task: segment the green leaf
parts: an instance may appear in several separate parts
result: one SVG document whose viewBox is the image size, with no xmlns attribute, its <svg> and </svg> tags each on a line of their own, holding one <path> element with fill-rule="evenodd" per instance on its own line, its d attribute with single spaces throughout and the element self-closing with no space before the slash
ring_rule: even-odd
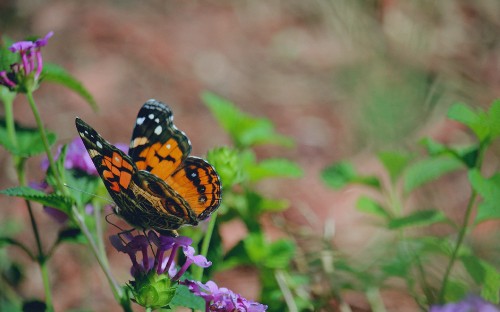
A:
<svg viewBox="0 0 500 312">
<path fill-rule="evenodd" d="M 171 306 L 183 307 L 194 310 L 203 311 L 205 310 L 205 303 L 204 299 L 200 297 L 195 295 L 191 292 L 190 292 L 188 287 L 184 285 L 180 284 L 177 287 L 175 294 L 170 303 Z"/>
<path fill-rule="evenodd" d="M 324 183 L 328 186 L 335 189 L 339 189 L 344 187 L 348 184 L 353 182 L 357 174 L 352 164 L 347 162 L 340 162 L 335 164 L 331 165 L 324 169 L 321 173 L 321 177 Z"/>
<path fill-rule="evenodd" d="M 484 283 L 482 284 L 481 295 L 483 298 L 497 305 L 500 301 L 500 272 L 492 265 L 485 261 L 480 260 L 485 273 L 484 278 Z"/>
<path fill-rule="evenodd" d="M 215 168 L 220 177 L 222 183 L 223 189 L 230 189 L 234 185 L 243 181 L 244 179 L 244 175 L 242 171 L 241 161 L 240 156 L 237 150 L 227 147 L 221 147 L 210 150 L 207 154 L 207 158 L 208 162 L 212 164 Z"/>
<path fill-rule="evenodd" d="M 64 86 L 73 91 L 79 95 L 91 106 L 93 110 L 97 110 L 97 105 L 93 97 L 89 91 L 85 88 L 81 82 L 71 75 L 63 68 L 55 64 L 46 63 L 43 68 L 41 78 L 46 81 L 60 84 Z"/>
<path fill-rule="evenodd" d="M 15 63 L 19 60 L 19 54 L 11 52 L 9 49 L 13 42 L 10 38 L 6 36 L 2 36 L 2 43 L 0 46 L 0 71 L 7 70 L 5 71 L 10 71 L 11 69 L 11 65 Z"/>
<path fill-rule="evenodd" d="M 346 186 L 347 184 L 354 183 L 360 184 L 376 188 L 380 188 L 380 182 L 377 177 L 369 176 L 358 176 L 352 164 L 348 162 L 338 162 L 340 163 L 333 164 L 325 168 L 321 173 L 321 177 L 324 183 L 328 186 L 335 189 L 339 189 Z"/>
<path fill-rule="evenodd" d="M 252 165 L 248 166 L 245 168 L 248 173 L 250 181 L 254 182 L 262 180 L 268 178 L 298 178 L 302 176 L 303 172 L 301 168 L 295 163 L 286 159 L 276 158 L 272 158 L 270 159 L 266 159 L 262 161 Z"/>
<path fill-rule="evenodd" d="M 17 140 L 17 147 L 12 143 L 7 132 L 6 123 L 4 118 L 0 118 L 0 145 L 4 146 L 6 149 L 14 155 L 22 157 L 28 157 L 45 153 L 45 149 L 40 134 L 36 128 L 31 128 L 20 126 L 19 124 L 15 123 L 15 129 Z M 53 133 L 47 131 L 47 137 L 49 145 L 55 144 L 56 139 L 56 135 Z"/>
<path fill-rule="evenodd" d="M 358 211 L 384 218 L 385 219 L 389 220 L 391 217 L 390 213 L 382 206 L 376 201 L 373 199 L 369 197 L 365 196 L 362 196 L 357 200 L 356 207 Z"/>
<path fill-rule="evenodd" d="M 465 104 L 461 103 L 457 103 L 450 108 L 448 112 L 448 117 L 461 123 L 469 127 L 475 134 L 482 143 L 485 139 L 489 136 L 490 132 L 488 119 L 486 113 L 480 110 L 477 113 Z"/>
<path fill-rule="evenodd" d="M 269 252 L 267 247 L 268 247 L 263 237 L 262 233 L 252 233 L 244 239 L 244 244 L 245 250 L 250 259 L 254 264 L 261 263 L 265 260 Z"/>
<path fill-rule="evenodd" d="M 10 196 L 20 197 L 29 200 L 37 202 L 45 206 L 56 208 L 66 213 L 69 213 L 71 208 L 71 202 L 65 197 L 60 195 L 52 194 L 46 194 L 43 192 L 33 189 L 29 187 L 22 187 L 16 187 L 0 190 L 0 194 L 4 194 Z"/>
<path fill-rule="evenodd" d="M 400 176 L 402 172 L 406 167 L 411 159 L 410 155 L 406 153 L 396 152 L 382 152 L 377 155 L 379 159 L 389 173 L 392 182 L 395 182 Z"/>
<path fill-rule="evenodd" d="M 263 264 L 265 267 L 273 269 L 284 269 L 288 267 L 292 258 L 294 257 L 295 253 L 295 244 L 291 241 L 287 239 L 280 239 L 270 244 L 268 248 L 268 256 L 264 259 Z"/>
<path fill-rule="evenodd" d="M 482 196 L 483 200 L 478 206 L 478 210 L 476 215 L 475 222 L 476 224 L 487 220 L 500 218 L 500 173 L 495 174 L 495 175 L 488 179 L 484 178 L 478 170 L 474 168 L 474 170 L 469 171 L 468 177 L 471 184 L 475 191 L 479 193 Z"/>
<path fill-rule="evenodd" d="M 500 99 L 496 99 L 492 104 L 488 112 L 488 118 L 490 129 L 490 134 L 492 139 L 494 139 L 500 136 Z"/>
<path fill-rule="evenodd" d="M 398 229 L 406 227 L 417 226 L 428 226 L 436 223 L 443 222 L 449 222 L 449 220 L 442 211 L 429 209 L 431 210 L 420 210 L 412 213 L 407 216 L 390 220 L 388 224 L 388 229 Z"/>
<path fill-rule="evenodd" d="M 97 192 L 98 187 L 102 184 L 101 179 L 97 176 L 92 176 L 82 171 L 73 169 L 63 169 L 65 181 L 68 186 L 69 186 L 68 190 L 75 202 L 78 207 L 82 207 L 91 201 Z"/>
<path fill-rule="evenodd" d="M 256 118 L 242 112 L 231 102 L 218 96 L 213 93 L 207 92 L 202 93 L 202 99 L 222 127 L 231 137 L 234 143 L 238 147 L 249 147 L 264 144 L 273 144 L 287 146 L 293 146 L 293 140 L 275 132 L 273 124 L 270 120 L 263 118 Z"/>
<path fill-rule="evenodd" d="M 425 159 L 409 166 L 406 171 L 404 177 L 404 189 L 407 194 L 416 188 L 434 180 L 447 173 L 458 170 L 463 166 L 462 162 L 453 157 L 445 156 L 440 156 L 440 157 Z"/>
<path fill-rule="evenodd" d="M 460 259 L 464 265 L 465 268 L 469 274 L 474 280 L 477 284 L 481 285 L 484 282 L 485 278 L 486 272 L 479 259 L 474 256 L 470 255 L 463 255 Z"/>
</svg>

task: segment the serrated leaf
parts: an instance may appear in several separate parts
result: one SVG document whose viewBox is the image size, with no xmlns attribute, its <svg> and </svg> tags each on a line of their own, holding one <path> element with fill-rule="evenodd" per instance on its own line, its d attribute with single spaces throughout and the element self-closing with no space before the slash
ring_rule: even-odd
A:
<svg viewBox="0 0 500 312">
<path fill-rule="evenodd" d="M 66 213 L 69 213 L 71 208 L 71 202 L 65 197 L 60 195 L 52 194 L 46 194 L 43 192 L 27 187 L 22 186 L 20 187 L 16 187 L 0 190 L 0 194 L 24 198 L 28 200 L 34 201 L 39 203 L 45 206 L 56 208 Z"/>
<path fill-rule="evenodd" d="M 431 210 L 420 210 L 412 213 L 404 217 L 398 218 L 393 219 L 389 221 L 388 226 L 389 229 L 398 229 L 406 227 L 419 226 L 428 226 L 436 223 L 443 222 L 449 222 L 449 220 L 442 211 L 430 209 Z"/>
<path fill-rule="evenodd" d="M 97 110 L 97 105 L 93 97 L 89 91 L 83 86 L 83 84 L 70 74 L 63 68 L 58 65 L 54 64 L 46 63 L 43 68 L 41 78 L 45 81 L 61 84 L 79 95 L 91 106 L 93 110 Z"/>
<path fill-rule="evenodd" d="M 480 141 L 484 141 L 490 133 L 487 116 L 485 112 L 480 110 L 476 112 L 466 105 L 462 103 L 458 103 L 451 106 L 448 112 L 448 117 L 461 123 L 469 127 L 473 131 Z"/>
<path fill-rule="evenodd" d="M 464 166 L 461 161 L 453 157 L 445 156 L 441 156 L 439 157 L 425 159 L 409 166 L 405 172 L 404 179 L 404 189 L 407 194 L 416 188 L 434 180 L 447 173 L 455 171 Z"/>
<path fill-rule="evenodd" d="M 275 132 L 274 126 L 270 120 L 263 118 L 255 118 L 239 110 L 233 103 L 214 94 L 215 93 L 205 92 L 201 96 L 203 101 L 226 132 L 230 135 L 236 146 L 241 147 L 249 147 L 264 144 L 273 144 L 287 146 L 293 146 L 293 140 L 285 136 L 279 134 Z"/>
<path fill-rule="evenodd" d="M 259 181 L 263 179 L 270 178 L 298 178 L 302 176 L 303 172 L 301 168 L 295 163 L 286 159 L 276 158 L 272 158 L 270 159 L 266 159 L 262 161 L 249 166 L 245 168 L 248 174 L 250 181 L 254 182 Z"/>
<path fill-rule="evenodd" d="M 405 169 L 411 158 L 410 154 L 398 152 L 386 152 L 382 152 L 378 154 L 378 158 L 388 172 L 392 182 L 395 182 L 400 176 L 401 172 Z"/>
<path fill-rule="evenodd" d="M 370 214 L 387 219 L 387 220 L 391 218 L 391 216 L 389 212 L 381 205 L 378 202 L 371 198 L 366 196 L 361 196 L 357 201 L 356 206 L 357 210 L 364 213 Z"/>
<path fill-rule="evenodd" d="M 197 296 L 190 292 L 188 287 L 181 284 L 177 286 L 175 294 L 170 303 L 171 306 L 183 307 L 186 308 L 199 311 L 205 311 L 205 300 L 199 296 Z"/>
<path fill-rule="evenodd" d="M 482 197 L 482 202 L 478 205 L 478 209 L 475 220 L 475 223 L 479 223 L 487 220 L 500 218 L 500 173 L 495 174 L 495 175 L 488 179 L 484 178 L 478 170 L 474 169 L 469 172 L 468 177 L 471 184 L 475 191 L 477 191 Z"/>
<path fill-rule="evenodd" d="M 0 144 L 6 149 L 14 155 L 22 157 L 29 157 L 45 153 L 45 149 L 38 129 L 20 126 L 19 124 L 15 123 L 15 128 L 17 143 L 15 146 L 11 141 L 7 132 L 6 123 L 5 119 L 0 118 Z M 56 135 L 51 132 L 47 132 L 47 139 L 50 146 L 56 142 Z"/>
</svg>

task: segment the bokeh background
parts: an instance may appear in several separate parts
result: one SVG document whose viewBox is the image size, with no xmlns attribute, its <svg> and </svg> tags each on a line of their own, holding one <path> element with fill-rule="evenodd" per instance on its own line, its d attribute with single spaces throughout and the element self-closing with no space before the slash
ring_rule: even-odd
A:
<svg viewBox="0 0 500 312">
<path fill-rule="evenodd" d="M 445 143 L 465 142 L 467 135 L 445 117 L 447 107 L 458 101 L 485 107 L 500 94 L 500 2 L 493 0 L 469 1 L 400 1 L 396 0 L 336 1 L 331 0 L 245 1 L 152 1 L 1 0 L 0 5 L 0 34 L 19 40 L 30 34 L 44 35 L 49 31 L 56 33 L 43 51 L 45 60 L 63 66 L 91 91 L 101 109 L 96 113 L 78 96 L 56 85 L 45 84 L 35 95 L 46 125 L 59 135 L 60 142 L 67 143 L 76 136 L 74 117 L 78 116 L 87 121 L 112 142 L 128 142 L 138 108 L 151 97 L 168 103 L 174 110 L 176 124 L 192 139 L 194 155 L 204 155 L 208 149 L 229 143 L 229 139 L 200 100 L 200 93 L 207 89 L 233 101 L 245 112 L 272 120 L 279 132 L 296 140 L 294 149 L 259 147 L 258 155 L 286 157 L 300 164 L 305 172 L 302 179 L 273 181 L 260 187 L 269 197 L 285 197 L 292 206 L 282 216 L 289 226 L 307 234 L 309 247 L 316 246 L 314 237 L 325 239 L 345 253 L 356 256 L 371 242 L 375 228 L 353 208 L 355 200 L 362 190 L 355 187 L 336 192 L 324 186 L 319 179 L 321 169 L 340 159 L 350 159 L 365 173 L 379 173 L 381 169 L 373 153 L 385 149 L 415 149 L 415 142 L 425 134 Z M 98 311 L 118 311 L 103 275 L 86 249 L 77 245 L 66 245 L 59 249 L 50 264 L 57 311 L 81 307 Z M 415 202 L 433 201 L 449 212 L 460 215 L 468 196 L 464 177 L 460 175 L 438 181 L 439 192 L 427 189 L 414 198 Z M 217 276 L 218 282 L 250 298 L 257 297 L 259 286 L 251 267 L 222 273 Z M 43 291 L 37 267 L 13 250 L 9 253 L 25 264 L 25 275 L 29 277 L 22 286 L 22 293 L 42 297 Z M 0 218 L 21 223 L 28 220 L 22 201 L 0 197 Z M 416 307 L 402 289 L 395 288 L 382 294 L 390 311 L 414 311 Z M 17 183 L 11 161 L 3 149 L 0 153 L 0 187 L 5 188 Z M 128 279 L 128 259 L 121 256 L 111 257 L 113 271 L 122 283 Z M 57 228 L 49 217 L 38 210 L 37 217 L 48 243 L 57 235 Z M 20 97 L 15 106 L 15 116 L 22 124 L 34 124 L 29 108 Z M 242 234 L 237 223 L 225 227 L 228 247 Z M 346 297 L 353 307 L 362 311 L 368 307 L 361 296 L 353 292 Z M 270 220 L 265 220 L 271 238 L 287 235 L 275 228 Z M 33 247 L 32 232 L 18 234 L 20 239 Z M 37 179 L 38 159 L 30 162 L 32 179 Z"/>
</svg>

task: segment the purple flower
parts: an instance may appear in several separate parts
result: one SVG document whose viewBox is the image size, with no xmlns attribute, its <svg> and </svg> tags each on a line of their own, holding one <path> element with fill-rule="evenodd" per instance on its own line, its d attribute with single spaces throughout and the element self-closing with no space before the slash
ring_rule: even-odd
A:
<svg viewBox="0 0 500 312">
<path fill-rule="evenodd" d="M 47 45 L 48 39 L 53 36 L 53 32 L 49 32 L 46 36 L 33 42 L 34 41 L 20 41 L 12 44 L 9 50 L 14 53 L 19 53 L 21 59 L 21 63 L 17 63 L 11 64 L 11 72 L 4 71 L 0 72 L 0 84 L 8 87 L 12 89 L 16 88 L 21 81 L 22 87 L 24 91 L 31 87 L 36 86 L 36 84 L 26 82 L 26 79 L 33 79 L 37 81 L 43 69 L 43 60 L 41 52 L 41 48 Z M 33 72 L 35 73 L 33 78 L 29 78 Z"/>
<path fill-rule="evenodd" d="M 194 248 L 190 246 L 192 239 L 188 237 L 178 236 L 180 237 L 173 237 L 165 235 L 159 235 L 153 231 L 149 231 L 147 237 L 143 235 L 132 236 L 129 232 L 127 237 L 128 243 L 124 242 L 120 235 L 114 235 L 110 237 L 111 244 L 119 251 L 126 253 L 130 256 L 132 263 L 132 276 L 137 277 L 136 273 L 141 273 L 145 274 L 154 268 L 157 275 L 161 275 L 165 273 L 169 274 L 176 272 L 174 276 L 168 275 L 172 281 L 177 281 L 193 263 L 199 266 L 207 267 L 212 264 L 203 256 L 194 254 Z M 185 254 L 187 258 L 186 261 L 177 272 L 173 266 L 176 255 L 179 248 L 183 248 Z M 149 261 L 148 253 L 149 241 L 157 246 L 154 261 Z M 142 258 L 143 262 L 141 266 L 137 260 L 136 255 L 138 251 L 142 252 Z M 168 258 L 165 258 L 165 251 L 171 250 Z"/>
<path fill-rule="evenodd" d="M 206 311 L 231 311 L 254 312 L 266 311 L 268 307 L 258 302 L 250 301 L 238 294 L 236 294 L 227 288 L 221 287 L 220 289 L 215 282 L 209 280 L 206 284 L 196 281 L 187 280 L 183 282 L 189 289 L 194 294 L 203 298 L 206 303 Z"/>
<path fill-rule="evenodd" d="M 0 72 L 0 85 L 3 85 L 10 88 L 14 88 L 16 85 L 16 83 L 14 82 L 16 79 L 15 74 L 11 72 L 1 71 Z"/>
<path fill-rule="evenodd" d="M 75 169 L 83 171 L 89 175 L 98 176 L 98 173 L 82 141 L 79 137 L 75 137 L 68 145 L 64 167 L 67 169 Z M 41 165 L 44 171 L 48 170 L 49 163 L 47 158 L 44 158 Z M 119 143 L 115 146 L 126 152 L 129 148 L 124 144 Z M 60 155 L 61 147 L 60 145 L 56 154 L 54 157 L 56 158 Z"/>
<path fill-rule="evenodd" d="M 65 162 L 65 169 L 78 169 L 83 171 L 90 175 L 99 175 L 82 141 L 79 137 L 75 137 L 68 146 L 67 151 Z"/>
<path fill-rule="evenodd" d="M 476 296 L 469 296 L 462 301 L 455 303 L 450 303 L 443 305 L 439 306 L 437 305 L 431 306 L 429 312 L 500 312 L 500 308 L 491 303 L 486 301 L 480 297 Z"/>
</svg>

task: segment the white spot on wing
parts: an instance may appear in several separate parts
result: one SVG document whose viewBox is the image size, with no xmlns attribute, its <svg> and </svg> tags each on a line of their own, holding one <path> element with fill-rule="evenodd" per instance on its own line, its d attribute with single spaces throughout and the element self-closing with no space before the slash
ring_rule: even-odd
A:
<svg viewBox="0 0 500 312">
<path fill-rule="evenodd" d="M 170 144 L 166 144 L 165 146 L 168 150 L 169 148 L 170 150 L 171 146 Z"/>
<path fill-rule="evenodd" d="M 96 141 L 97 148 L 98 146 L 101 150 L 103 148 L 102 143 L 100 141 Z"/>
<path fill-rule="evenodd" d="M 162 127 L 159 125 L 155 128 L 154 133 L 158 135 L 161 134 L 162 130 Z"/>
<path fill-rule="evenodd" d="M 138 125 L 142 125 L 145 119 L 145 117 L 140 117 L 138 118 L 137 119 L 136 124 Z"/>
<path fill-rule="evenodd" d="M 156 118 L 155 121 L 157 123 L 159 123 L 159 118 Z"/>
<path fill-rule="evenodd" d="M 154 117 L 154 114 L 149 114 L 148 117 L 150 119 L 154 119 L 155 115 Z"/>
</svg>

